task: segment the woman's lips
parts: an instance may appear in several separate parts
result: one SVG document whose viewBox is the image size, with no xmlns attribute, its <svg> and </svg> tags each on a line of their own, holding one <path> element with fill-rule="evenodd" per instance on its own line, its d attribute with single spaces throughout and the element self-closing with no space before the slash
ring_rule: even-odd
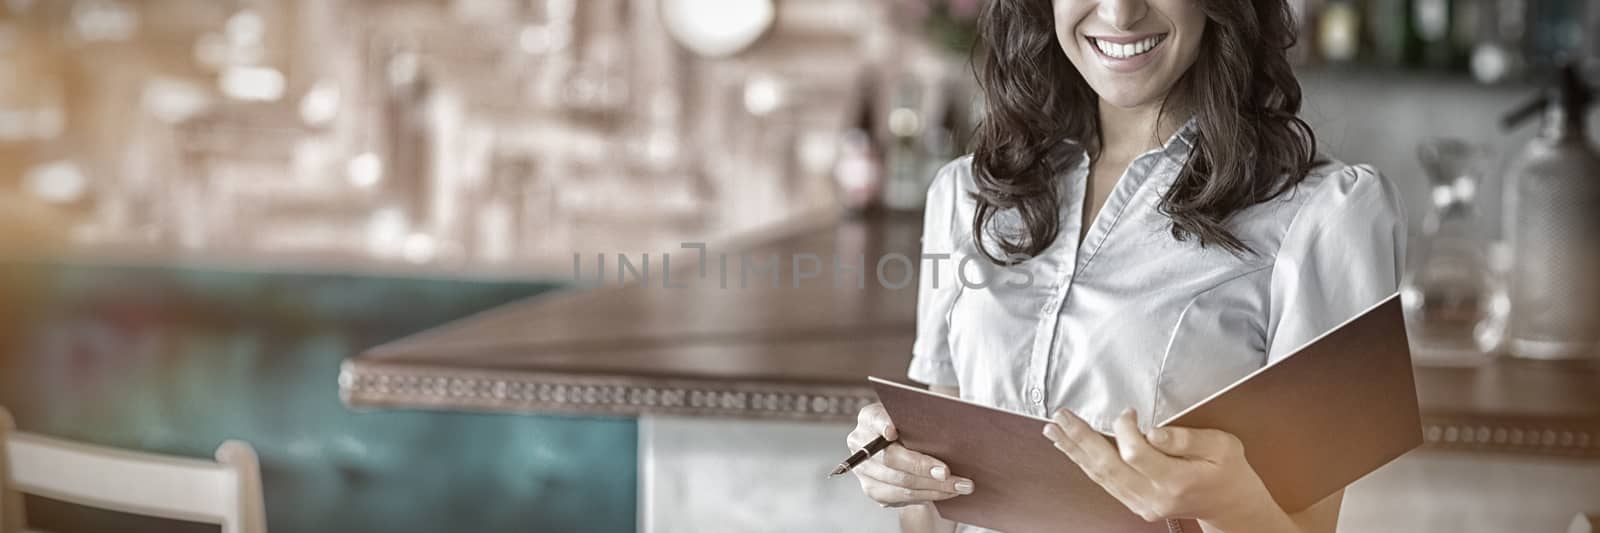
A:
<svg viewBox="0 0 1600 533">
<path fill-rule="evenodd" d="M 1160 51 L 1168 37 L 1167 33 L 1125 37 L 1095 36 L 1084 36 L 1085 44 L 1092 49 L 1103 66 L 1114 72 L 1134 72 L 1150 63 L 1155 55 Z"/>
</svg>

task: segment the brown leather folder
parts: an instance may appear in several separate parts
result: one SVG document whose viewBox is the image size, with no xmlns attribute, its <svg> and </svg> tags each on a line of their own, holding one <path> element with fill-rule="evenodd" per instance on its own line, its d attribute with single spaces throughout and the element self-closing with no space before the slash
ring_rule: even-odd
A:
<svg viewBox="0 0 1600 533">
<path fill-rule="evenodd" d="M 1422 443 L 1421 424 L 1409 349 L 1398 295 L 1394 295 L 1305 345 L 1291 355 L 1257 371 L 1158 425 L 1223 429 L 1242 439 L 1246 456 L 1280 506 L 1292 512 L 1302 510 Z M 954 473 L 973 479 L 977 491 L 935 504 L 942 516 L 952 520 L 1013 533 L 1072 531 L 1099 532 L 1168 532 L 1169 524 L 1142 521 L 1082 473 L 1041 435 L 1046 419 L 991 408 L 877 378 L 870 378 L 905 446 L 944 460 Z"/>
</svg>

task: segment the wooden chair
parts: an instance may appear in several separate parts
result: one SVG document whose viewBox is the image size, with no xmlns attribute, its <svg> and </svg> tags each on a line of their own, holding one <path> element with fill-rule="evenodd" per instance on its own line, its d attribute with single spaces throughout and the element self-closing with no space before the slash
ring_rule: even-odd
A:
<svg viewBox="0 0 1600 533">
<path fill-rule="evenodd" d="M 248 443 L 234 440 L 225 441 L 215 452 L 216 462 L 127 451 L 73 442 L 17 431 L 9 412 L 0 407 L 0 533 L 20 533 L 26 524 L 21 495 L 26 493 L 82 505 L 140 515 L 218 524 L 223 533 L 266 533 L 258 455 Z"/>
<path fill-rule="evenodd" d="M 1600 514 L 1592 514 L 1578 513 L 1574 518 L 1569 527 L 1568 533 L 1595 533 L 1600 532 Z"/>
</svg>

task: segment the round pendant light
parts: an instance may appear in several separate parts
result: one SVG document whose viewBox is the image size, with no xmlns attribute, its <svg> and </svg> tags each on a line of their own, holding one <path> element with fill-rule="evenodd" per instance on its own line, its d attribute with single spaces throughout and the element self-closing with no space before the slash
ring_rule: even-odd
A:
<svg viewBox="0 0 1600 533">
<path fill-rule="evenodd" d="M 661 0 L 661 15 L 666 29 L 679 44 L 702 57 L 719 58 L 731 56 L 745 50 L 759 40 L 772 26 L 776 17 L 775 0 Z"/>
</svg>

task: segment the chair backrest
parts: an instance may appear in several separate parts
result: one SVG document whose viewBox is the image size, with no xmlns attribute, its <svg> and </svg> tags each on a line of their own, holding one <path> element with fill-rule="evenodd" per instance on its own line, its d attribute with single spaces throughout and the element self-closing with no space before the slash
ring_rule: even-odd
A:
<svg viewBox="0 0 1600 533">
<path fill-rule="evenodd" d="M 148 516 L 220 524 L 224 533 L 262 533 L 266 532 L 258 460 L 254 451 L 247 443 L 229 440 L 215 451 L 216 462 L 136 452 L 72 442 L 13 430 L 9 414 L 0 410 L 0 483 L 0 531 L 19 531 L 22 519 L 21 492 L 88 506 Z"/>
<path fill-rule="evenodd" d="M 1574 518 L 1570 525 L 1567 533 L 1593 533 L 1600 532 L 1600 514 L 1589 514 L 1579 513 Z"/>
</svg>

